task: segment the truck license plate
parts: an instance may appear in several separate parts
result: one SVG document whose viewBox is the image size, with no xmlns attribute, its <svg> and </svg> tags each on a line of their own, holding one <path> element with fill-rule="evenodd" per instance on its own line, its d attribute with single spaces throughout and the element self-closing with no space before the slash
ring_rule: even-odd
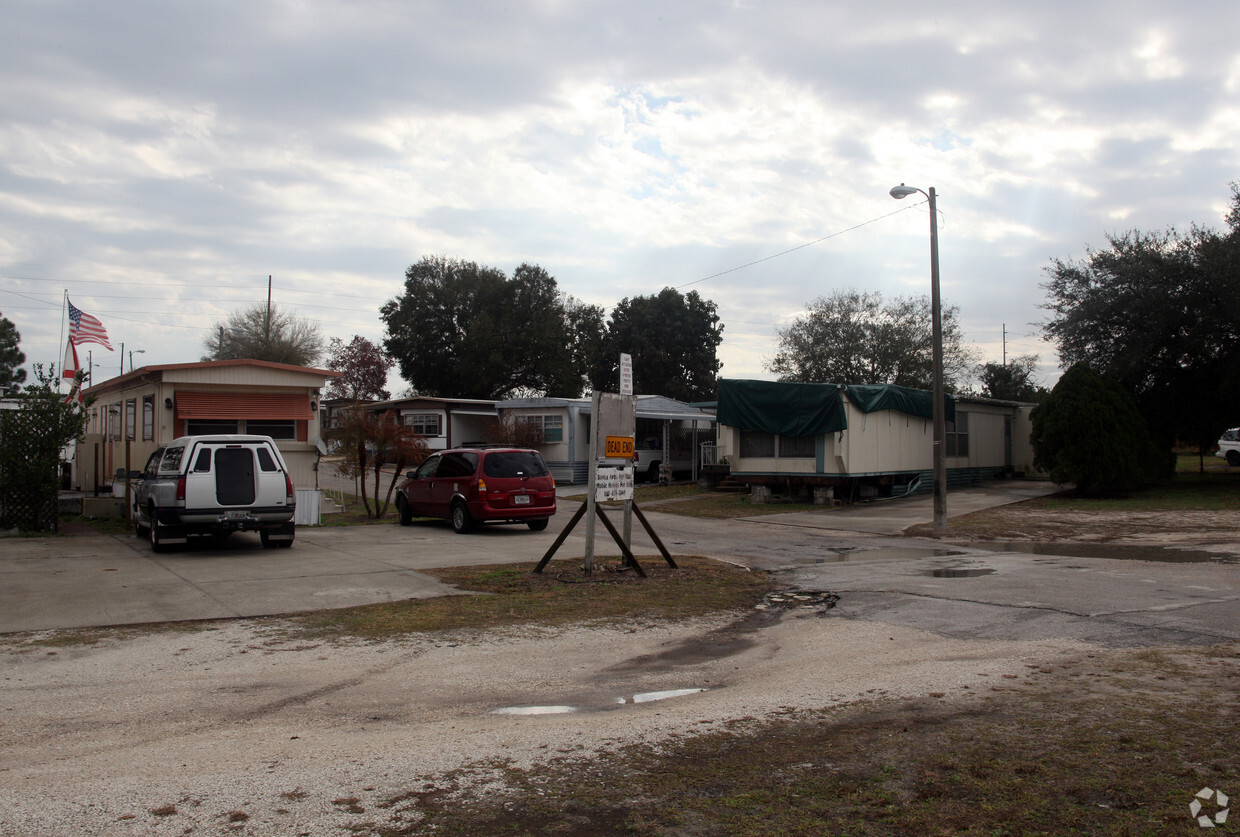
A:
<svg viewBox="0 0 1240 837">
<path fill-rule="evenodd" d="M 247 518 L 248 513 L 244 511 L 227 511 L 225 514 L 225 520 L 242 520 Z"/>
<path fill-rule="evenodd" d="M 514 504 L 521 505 L 530 503 L 530 499 L 529 495 L 521 494 L 523 495 L 515 495 L 513 499 Z"/>
</svg>

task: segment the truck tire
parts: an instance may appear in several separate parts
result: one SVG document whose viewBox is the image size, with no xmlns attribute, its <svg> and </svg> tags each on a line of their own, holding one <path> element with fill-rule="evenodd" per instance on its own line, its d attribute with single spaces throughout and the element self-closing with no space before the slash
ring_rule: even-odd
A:
<svg viewBox="0 0 1240 837">
<path fill-rule="evenodd" d="M 167 550 L 167 545 L 163 543 L 160 532 L 161 530 L 156 513 L 152 509 L 148 530 L 152 553 L 161 553 Z"/>
</svg>

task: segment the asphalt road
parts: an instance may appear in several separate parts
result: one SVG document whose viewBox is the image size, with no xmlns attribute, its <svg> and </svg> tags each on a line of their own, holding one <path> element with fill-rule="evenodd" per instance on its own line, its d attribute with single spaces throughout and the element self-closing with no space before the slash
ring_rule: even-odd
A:
<svg viewBox="0 0 1240 837">
<path fill-rule="evenodd" d="M 1240 564 L 1209 559 L 1188 563 L 1160 560 L 1150 551 L 1133 550 L 1130 557 L 1057 556 L 966 547 L 899 537 L 902 528 L 932 519 L 929 497 L 845 509 L 720 521 L 646 512 L 672 553 L 705 555 L 776 573 L 788 586 L 834 592 L 841 597 L 832 615 L 920 628 L 951 636 L 1002 639 L 1067 638 L 1110 645 L 1205 644 L 1240 639 Z M 573 504 L 564 503 L 548 531 L 537 533 L 520 526 L 493 526 L 463 537 L 443 523 L 299 528 L 295 546 L 288 550 L 263 550 L 256 535 L 236 534 L 222 545 L 197 546 L 154 556 L 145 542 L 122 535 L 0 540 L 0 633 L 171 621 L 269 615 L 448 594 L 452 591 L 418 570 L 439 566 L 534 561 L 543 555 L 569 519 Z M 1013 482 L 951 494 L 952 515 L 1049 492 L 1049 484 Z M 584 525 L 579 525 L 557 554 L 559 558 L 584 555 Z M 653 543 L 635 523 L 634 549 L 640 554 L 654 554 Z M 600 525 L 595 550 L 600 557 L 619 554 Z"/>
</svg>

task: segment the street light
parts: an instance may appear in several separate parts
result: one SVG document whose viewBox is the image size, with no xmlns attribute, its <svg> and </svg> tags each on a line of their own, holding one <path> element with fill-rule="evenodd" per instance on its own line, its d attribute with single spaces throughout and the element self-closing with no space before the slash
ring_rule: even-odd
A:
<svg viewBox="0 0 1240 837">
<path fill-rule="evenodd" d="M 133 354 L 140 354 L 145 353 L 145 349 L 138 349 L 136 350 L 130 350 L 129 355 L 130 371 L 132 372 L 134 368 L 133 359 Z"/>
<path fill-rule="evenodd" d="M 928 192 L 902 183 L 890 190 L 889 194 L 895 199 L 899 200 L 917 193 L 925 195 L 929 200 L 931 264 L 932 341 L 933 453 L 933 490 L 934 498 L 933 529 L 937 532 L 945 532 L 947 527 L 946 493 L 947 489 L 945 458 L 945 418 L 942 335 L 940 295 L 936 193 L 932 186 Z"/>
</svg>

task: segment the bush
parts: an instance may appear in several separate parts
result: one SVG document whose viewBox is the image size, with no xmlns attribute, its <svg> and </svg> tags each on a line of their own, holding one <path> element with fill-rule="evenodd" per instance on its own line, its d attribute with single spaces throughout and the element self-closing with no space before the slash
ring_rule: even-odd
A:
<svg viewBox="0 0 1240 837">
<path fill-rule="evenodd" d="M 1166 475 L 1168 457 L 1161 456 L 1152 442 L 1148 427 L 1133 398 L 1114 380 L 1101 376 L 1083 363 L 1078 363 L 1066 372 L 1043 403 L 1033 410 L 1031 417 L 1035 467 L 1048 473 L 1057 484 L 1075 484 L 1078 493 L 1090 495 L 1128 490 Z"/>
</svg>

